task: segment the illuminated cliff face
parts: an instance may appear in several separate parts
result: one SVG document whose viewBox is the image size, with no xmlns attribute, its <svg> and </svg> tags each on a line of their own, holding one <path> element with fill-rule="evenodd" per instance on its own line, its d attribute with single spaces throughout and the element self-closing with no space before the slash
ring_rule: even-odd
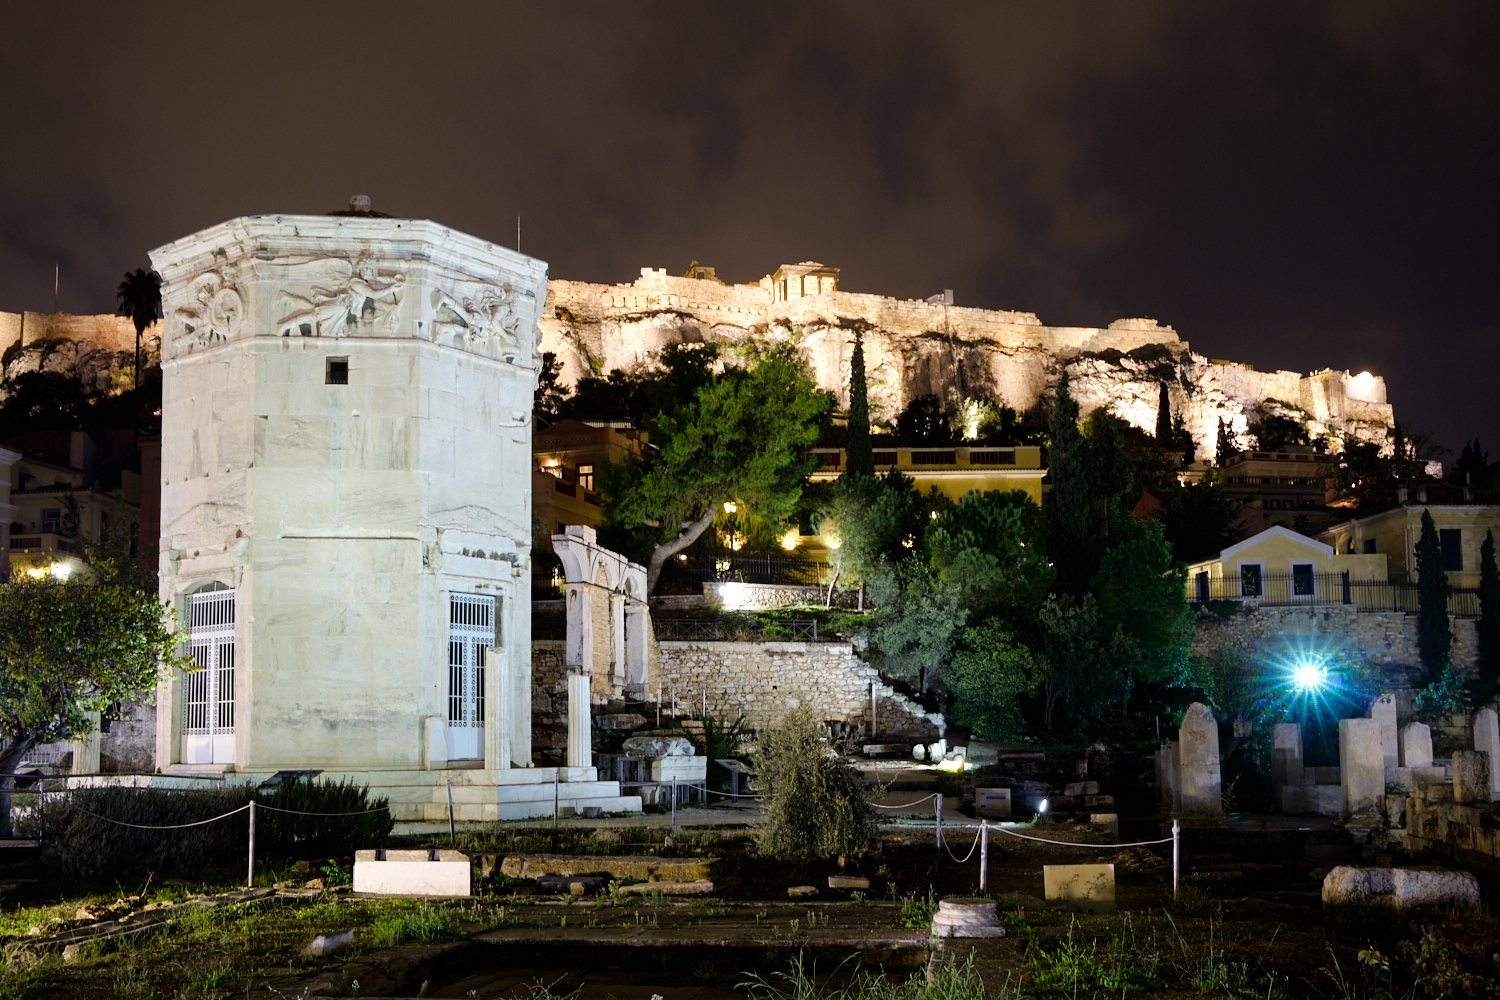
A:
<svg viewBox="0 0 1500 1000">
<path fill-rule="evenodd" d="M 715 279 L 676 277 L 648 267 L 632 284 L 608 285 L 552 280 L 541 320 L 542 350 L 558 354 L 568 385 L 585 373 L 648 364 L 650 354 L 671 342 L 792 343 L 808 361 L 820 385 L 847 404 L 847 384 L 855 331 L 863 328 L 872 415 L 890 421 L 915 397 L 932 392 L 952 405 L 964 399 L 995 397 L 1021 411 L 1049 392 L 1066 367 L 1072 378 L 1072 393 L 1085 413 L 1102 406 L 1148 432 L 1155 427 L 1161 383 L 1167 383 L 1172 406 L 1195 439 L 1199 458 L 1212 458 L 1220 419 L 1248 446 L 1247 426 L 1261 411 L 1299 418 L 1314 437 L 1346 433 L 1384 442 L 1393 419 L 1382 378 L 1368 374 L 1264 372 L 1194 354 L 1172 328 L 1148 319 L 1119 319 L 1105 328 L 1049 327 L 1032 313 L 989 310 L 833 290 L 789 298 L 779 294 L 780 282 L 768 277 L 752 285 L 726 285 Z"/>
</svg>

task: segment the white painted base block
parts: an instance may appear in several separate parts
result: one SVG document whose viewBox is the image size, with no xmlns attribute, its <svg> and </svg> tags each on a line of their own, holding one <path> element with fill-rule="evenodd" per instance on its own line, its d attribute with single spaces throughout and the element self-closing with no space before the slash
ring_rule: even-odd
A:
<svg viewBox="0 0 1500 1000">
<path fill-rule="evenodd" d="M 424 896 L 467 896 L 471 894 L 471 865 L 467 857 L 460 860 L 394 861 L 356 860 L 353 875 L 353 890 L 360 893 Z"/>
</svg>

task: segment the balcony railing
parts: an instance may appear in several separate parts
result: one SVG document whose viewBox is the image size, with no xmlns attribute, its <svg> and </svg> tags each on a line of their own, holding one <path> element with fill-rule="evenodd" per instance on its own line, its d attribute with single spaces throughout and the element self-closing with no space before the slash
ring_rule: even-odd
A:
<svg viewBox="0 0 1500 1000">
<path fill-rule="evenodd" d="M 1190 602 L 1221 601 L 1251 602 L 1266 607 L 1313 607 L 1349 605 L 1362 612 L 1389 612 L 1415 614 L 1418 609 L 1418 584 L 1378 580 L 1352 580 L 1347 572 L 1339 574 L 1322 574 L 1209 577 L 1205 574 L 1189 577 L 1185 594 Z M 1459 618 L 1479 618 L 1478 588 L 1453 587 L 1448 600 L 1448 613 Z"/>
<path fill-rule="evenodd" d="M 957 468 L 1041 468 L 1041 450 L 1029 449 L 1025 465 L 1018 465 L 1017 447 L 886 448 L 873 451 L 873 464 L 878 468 L 915 468 L 930 472 L 932 467 Z M 846 454 L 843 450 L 826 448 L 813 450 L 810 455 L 818 469 L 837 470 L 844 468 Z"/>
<path fill-rule="evenodd" d="M 26 535 L 12 535 L 9 541 L 9 548 L 13 551 L 57 551 L 71 554 L 77 552 L 77 546 L 74 541 L 60 536 L 54 533 L 45 533 Z"/>
</svg>

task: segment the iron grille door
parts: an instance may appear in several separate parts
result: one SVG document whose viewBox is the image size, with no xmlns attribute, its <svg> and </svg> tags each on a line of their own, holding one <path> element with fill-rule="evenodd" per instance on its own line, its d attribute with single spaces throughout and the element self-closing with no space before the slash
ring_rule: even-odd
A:
<svg viewBox="0 0 1500 1000">
<path fill-rule="evenodd" d="M 188 763 L 230 763 L 234 761 L 235 670 L 235 590 L 221 590 L 190 596 L 188 609 L 190 650 L 196 667 L 183 677 L 183 762 Z"/>
<path fill-rule="evenodd" d="M 451 761 L 483 758 L 484 700 L 484 652 L 493 644 L 495 637 L 495 597 L 469 594 L 450 594 L 450 620 L 448 636 L 448 757 Z"/>
</svg>

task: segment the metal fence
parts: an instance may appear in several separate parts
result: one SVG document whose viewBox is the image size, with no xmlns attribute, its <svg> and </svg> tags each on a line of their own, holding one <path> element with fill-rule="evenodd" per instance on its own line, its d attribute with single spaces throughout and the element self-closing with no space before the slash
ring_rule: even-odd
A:
<svg viewBox="0 0 1500 1000">
<path fill-rule="evenodd" d="M 784 586 L 821 586 L 828 564 L 819 561 L 769 556 L 735 556 L 692 562 L 672 560 L 664 567 L 664 575 L 691 579 L 699 583 L 712 582 L 732 582 Z"/>
<path fill-rule="evenodd" d="M 1240 575 L 1216 578 L 1201 573 L 1188 579 L 1186 592 L 1188 601 L 1245 601 L 1268 607 L 1310 607 L 1350 605 L 1363 612 L 1389 612 L 1415 614 L 1418 609 L 1418 584 L 1377 580 L 1352 580 L 1349 573 L 1266 575 L 1242 570 Z M 1459 618 L 1479 618 L 1478 588 L 1455 588 L 1450 589 L 1447 613 Z"/>
<path fill-rule="evenodd" d="M 820 641 L 817 620 L 773 620 L 745 617 L 722 618 L 716 617 L 712 619 L 673 619 L 653 618 L 654 633 L 658 640 L 690 640 L 713 641 L 759 640 Z"/>
</svg>

